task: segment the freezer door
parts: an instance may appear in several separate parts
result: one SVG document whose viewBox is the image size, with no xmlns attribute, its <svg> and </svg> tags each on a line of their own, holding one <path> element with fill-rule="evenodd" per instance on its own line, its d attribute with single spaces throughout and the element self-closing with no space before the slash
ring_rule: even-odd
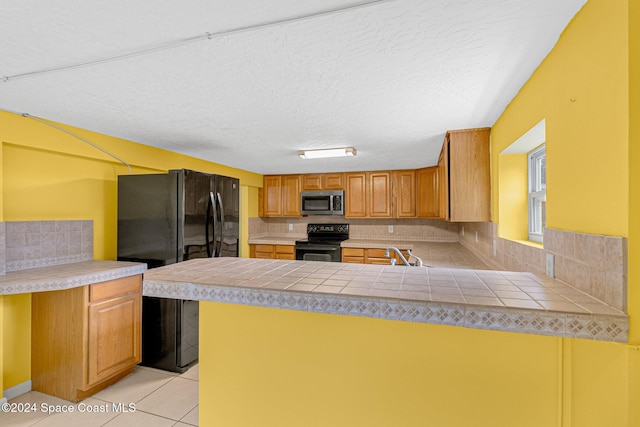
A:
<svg viewBox="0 0 640 427">
<path fill-rule="evenodd" d="M 178 199 L 178 182 L 176 174 L 149 174 L 145 175 L 126 175 L 118 176 L 118 208 L 117 252 L 119 260 L 139 260 L 150 263 L 152 267 L 175 263 L 177 260 L 179 227 L 181 227 L 177 214 L 179 208 Z"/>
</svg>

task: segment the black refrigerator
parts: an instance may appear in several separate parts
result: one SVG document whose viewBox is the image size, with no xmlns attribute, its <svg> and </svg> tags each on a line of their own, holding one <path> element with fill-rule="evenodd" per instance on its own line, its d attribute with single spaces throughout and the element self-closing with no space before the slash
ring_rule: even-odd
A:
<svg viewBox="0 0 640 427">
<path fill-rule="evenodd" d="M 239 179 L 182 169 L 161 174 L 125 175 L 118 176 L 118 260 L 142 262 L 153 268 L 196 258 L 213 257 L 237 257 L 239 245 Z M 183 372 L 198 360 L 198 301 L 143 297 L 142 326 L 142 365 L 175 372 Z"/>
</svg>

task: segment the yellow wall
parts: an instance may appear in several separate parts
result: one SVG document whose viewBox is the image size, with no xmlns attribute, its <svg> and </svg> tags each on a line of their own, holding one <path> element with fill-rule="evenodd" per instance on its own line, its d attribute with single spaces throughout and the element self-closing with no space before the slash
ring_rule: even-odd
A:
<svg viewBox="0 0 640 427">
<path fill-rule="evenodd" d="M 629 168 L 625 161 L 629 152 L 628 126 L 629 122 L 628 98 L 629 62 L 628 1 L 590 0 L 567 28 L 556 45 L 492 128 L 493 213 L 499 213 L 498 165 L 499 153 L 542 119 L 546 119 L 547 149 L 547 223 L 550 228 L 600 234 L 628 236 L 628 214 Z"/>
<path fill-rule="evenodd" d="M 640 335 L 640 272 L 640 210 L 640 1 L 629 0 L 629 7 L 629 113 L 629 183 L 629 209 L 628 272 L 628 310 L 632 317 L 631 332 L 631 342 L 635 343 L 638 347 L 629 350 L 630 356 L 628 375 L 629 379 L 629 401 L 635 403 L 629 407 L 630 425 L 640 426 L 640 379 Z"/>
<path fill-rule="evenodd" d="M 4 372 L 4 353 L 3 349 L 4 333 L 4 296 L 0 296 L 0 372 Z M 0 375 L 0 398 L 2 398 L 4 394 L 4 375 Z"/>
<path fill-rule="evenodd" d="M 640 343 L 640 306 L 640 2 L 630 0 L 629 29 L 630 72 L 629 89 L 629 153 L 628 157 L 629 179 L 630 184 L 628 196 L 629 204 L 628 276 L 628 312 L 634 315 L 631 329 L 632 341 L 636 344 Z M 638 385 L 637 395 L 640 402 L 640 385 Z M 640 373 L 637 369 L 636 374 Z"/>
<path fill-rule="evenodd" d="M 528 180 L 527 169 L 528 159 L 527 154 L 504 154 L 497 157 L 499 164 L 498 164 L 500 180 L 499 185 L 499 195 L 500 193 L 498 223 L 500 224 L 499 231 L 500 237 L 513 240 L 528 240 Z"/>
<path fill-rule="evenodd" d="M 2 168 L 2 189 L 1 200 L 3 221 L 90 219 L 94 221 L 94 259 L 116 259 L 117 195 L 117 175 L 129 173 L 127 167 L 93 147 L 62 132 L 22 116 L 0 112 L 0 133 Z M 241 181 L 243 219 L 256 201 L 243 193 L 254 187 L 263 186 L 261 175 L 213 163 L 76 128 L 64 126 L 69 130 L 108 150 L 130 163 L 134 174 L 161 172 L 171 169 L 187 168 L 237 177 Z M 0 391 L 30 380 L 30 295 L 4 296 L 3 303 L 4 326 L 0 334 L 3 357 L 3 381 Z M 241 253 L 248 254 L 245 229 L 243 227 Z"/>
<path fill-rule="evenodd" d="M 264 426 L 377 426 L 518 427 L 561 426 L 568 427 L 637 426 L 638 419 L 630 416 L 637 405 L 630 391 L 638 379 L 630 377 L 627 367 L 640 365 L 640 352 L 625 345 L 384 320 L 202 302 L 200 306 L 200 320 L 207 328 L 200 328 L 200 399 L 200 425 Z"/>
<path fill-rule="evenodd" d="M 208 328 L 201 328 L 200 345 L 200 390 L 201 396 L 200 425 L 264 426 L 382 426 L 472 426 L 477 427 L 556 426 L 561 392 L 557 387 L 559 372 L 558 368 L 561 339 L 364 318 L 212 303 L 200 303 L 200 320 Z"/>
</svg>

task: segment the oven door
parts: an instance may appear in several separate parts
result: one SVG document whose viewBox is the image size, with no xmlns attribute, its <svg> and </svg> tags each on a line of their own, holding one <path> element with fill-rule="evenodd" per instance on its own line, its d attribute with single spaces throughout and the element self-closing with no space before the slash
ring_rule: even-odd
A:
<svg viewBox="0 0 640 427">
<path fill-rule="evenodd" d="M 307 243 L 301 244 L 297 243 L 295 247 L 296 251 L 296 260 L 316 261 L 335 262 L 341 262 L 341 249 L 340 245 L 315 243 Z"/>
</svg>

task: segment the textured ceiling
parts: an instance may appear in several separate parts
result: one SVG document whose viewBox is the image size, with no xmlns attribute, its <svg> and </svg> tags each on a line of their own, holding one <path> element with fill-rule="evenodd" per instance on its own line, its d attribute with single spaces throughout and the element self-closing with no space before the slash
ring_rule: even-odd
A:
<svg viewBox="0 0 640 427">
<path fill-rule="evenodd" d="M 346 0 L 233 0 L 187 0 L 183 1 L 155 0 L 66 1 L 30 0 L 0 3 L 0 109 L 16 111 L 260 173 L 289 173 L 414 168 L 435 164 L 446 130 L 491 126 L 554 45 L 559 35 L 586 0 L 389 0 L 370 3 Z M 357 158 L 305 160 L 296 157 L 299 149 L 339 147 L 357 147 Z M 142 51 L 149 52 L 73 68 L 67 67 Z M 355 5 L 362 5 L 335 13 L 323 13 Z M 174 43 L 211 33 L 192 42 Z"/>
</svg>

